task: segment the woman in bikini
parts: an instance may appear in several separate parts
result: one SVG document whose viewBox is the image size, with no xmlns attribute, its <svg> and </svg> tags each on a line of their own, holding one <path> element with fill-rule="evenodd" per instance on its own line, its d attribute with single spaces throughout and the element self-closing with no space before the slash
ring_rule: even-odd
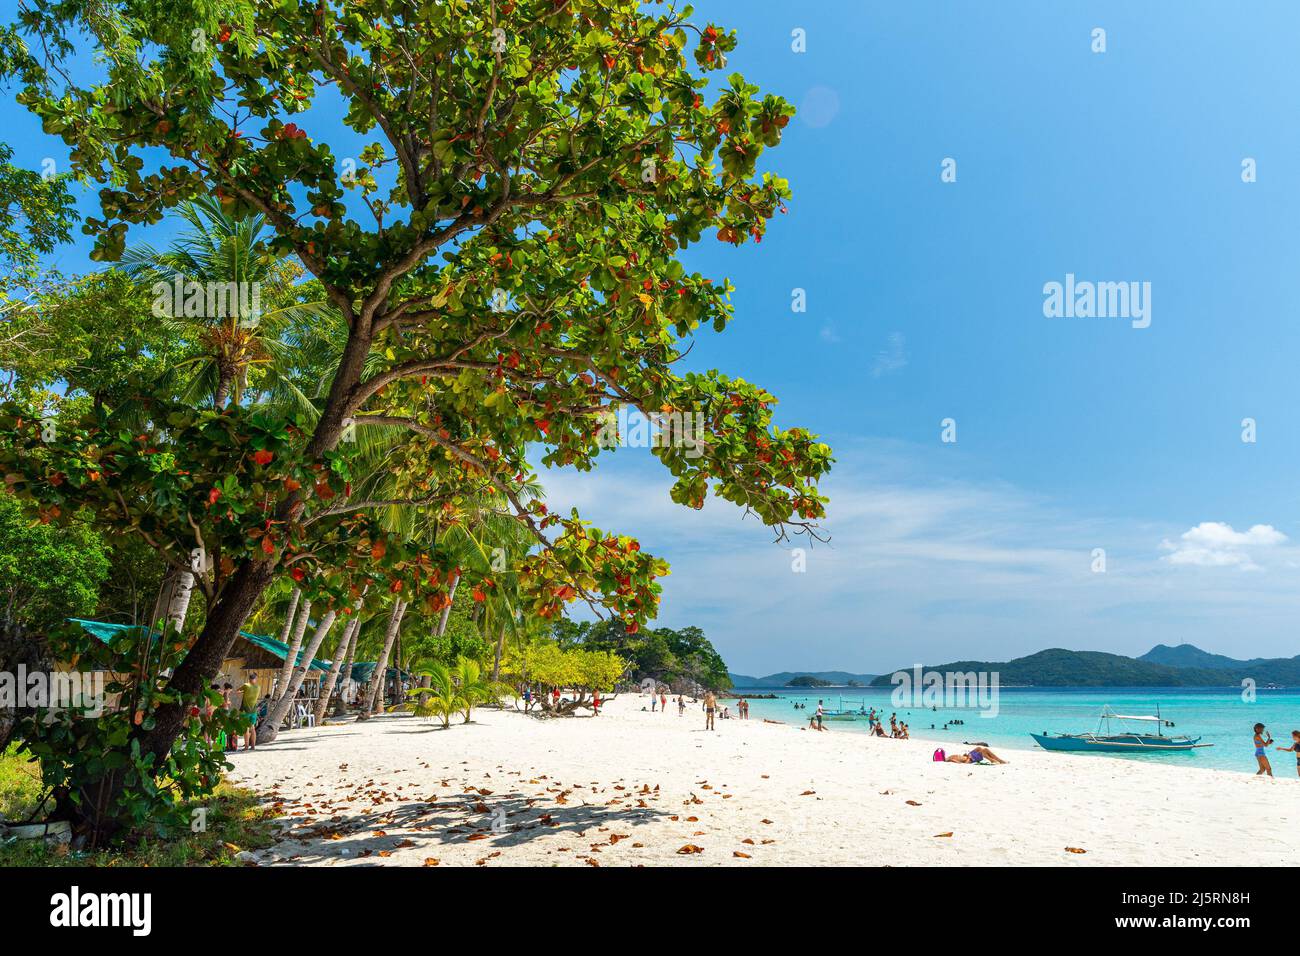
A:
<svg viewBox="0 0 1300 956">
<path fill-rule="evenodd" d="M 976 764 L 986 760 L 995 764 L 1004 764 L 1008 762 L 995 755 L 989 748 L 982 746 L 976 746 L 966 754 L 954 754 L 946 757 L 946 762 L 967 763 Z"/>
<path fill-rule="evenodd" d="M 1257 723 L 1254 727 L 1254 738 L 1255 754 L 1259 768 L 1256 776 L 1267 774 L 1269 778 L 1273 776 L 1271 766 L 1266 755 L 1266 747 L 1273 744 L 1272 735 L 1267 735 L 1264 723 Z"/>
</svg>

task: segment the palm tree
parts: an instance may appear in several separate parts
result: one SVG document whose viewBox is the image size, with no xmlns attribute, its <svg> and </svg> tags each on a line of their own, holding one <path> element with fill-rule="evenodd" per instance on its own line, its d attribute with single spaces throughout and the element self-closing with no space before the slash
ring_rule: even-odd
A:
<svg viewBox="0 0 1300 956">
<path fill-rule="evenodd" d="M 462 707 L 465 723 L 470 723 L 472 715 L 472 708 L 477 704 L 493 702 L 497 701 L 503 693 L 508 693 L 509 689 L 497 681 L 485 678 L 478 662 L 460 656 L 451 670 L 458 685 L 460 694 L 463 700 Z"/>
<path fill-rule="evenodd" d="M 416 698 L 413 710 L 415 715 L 427 719 L 433 716 L 441 716 L 443 729 L 449 729 L 451 716 L 463 710 L 467 704 L 461 686 L 457 683 L 452 668 L 445 664 L 435 663 L 420 676 L 429 678 L 428 686 L 409 690 L 406 696 Z"/>
<path fill-rule="evenodd" d="M 174 328 L 176 336 L 197 342 L 197 354 L 176 364 L 173 386 L 181 401 L 198 404 L 208 398 L 217 409 L 244 402 L 254 368 L 260 371 L 257 393 L 268 403 L 287 407 L 314 420 L 318 409 L 299 385 L 304 359 L 331 348 L 329 330 L 344 320 L 326 301 L 297 302 L 292 290 L 297 273 L 289 261 L 269 255 L 263 235 L 267 230 L 263 216 L 234 218 L 226 214 L 216 198 L 207 197 L 180 205 L 177 213 L 191 226 L 164 251 L 142 244 L 123 253 L 123 269 L 136 280 L 171 290 L 197 282 L 206 288 L 235 286 L 238 290 L 267 288 L 281 302 L 262 309 L 259 296 L 241 292 L 227 298 L 221 315 L 188 316 L 176 301 L 162 320 Z M 308 335 L 321 341 L 304 341 L 304 329 L 312 330 Z"/>
</svg>

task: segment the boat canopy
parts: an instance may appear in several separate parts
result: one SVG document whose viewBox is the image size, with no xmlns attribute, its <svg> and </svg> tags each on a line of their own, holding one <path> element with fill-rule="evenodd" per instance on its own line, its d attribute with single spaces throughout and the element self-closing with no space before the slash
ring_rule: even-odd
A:
<svg viewBox="0 0 1300 956">
<path fill-rule="evenodd" d="M 1163 718 L 1156 716 L 1140 716 L 1116 714 L 1112 713 L 1108 713 L 1103 716 L 1113 719 L 1141 721 L 1162 722 Z"/>
</svg>

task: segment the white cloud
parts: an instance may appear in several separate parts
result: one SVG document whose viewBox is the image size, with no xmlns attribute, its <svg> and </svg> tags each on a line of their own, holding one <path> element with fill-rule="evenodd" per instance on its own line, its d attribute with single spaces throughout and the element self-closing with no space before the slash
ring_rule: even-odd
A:
<svg viewBox="0 0 1300 956">
<path fill-rule="evenodd" d="M 1270 525 L 1255 524 L 1249 530 L 1240 532 L 1223 522 L 1202 522 L 1182 534 L 1178 542 L 1162 541 L 1161 548 L 1169 552 L 1163 559 L 1171 564 L 1207 567 L 1236 567 L 1246 570 L 1259 570 L 1261 566 L 1256 560 L 1262 551 L 1273 549 L 1287 541 L 1287 536 Z"/>
<path fill-rule="evenodd" d="M 905 338 L 901 332 L 894 332 L 889 337 L 887 348 L 876 353 L 871 370 L 872 376 L 877 378 L 883 375 L 900 370 L 906 366 L 908 361 L 905 349 Z"/>
<path fill-rule="evenodd" d="M 829 496 L 829 544 L 773 543 L 773 532 L 728 503 L 710 498 L 700 512 L 674 505 L 667 494 L 673 478 L 639 449 L 621 450 L 590 473 L 544 469 L 540 476 L 553 509 L 574 507 L 600 527 L 638 536 L 646 550 L 669 560 L 673 572 L 664 580 L 660 623 L 672 627 L 699 624 L 735 671 L 750 674 L 797 668 L 880 672 L 899 666 L 967 659 L 1003 660 L 1055 646 L 1139 655 L 1157 643 L 1189 643 L 1236 657 L 1293 655 L 1293 622 L 1300 609 L 1300 554 L 1275 527 L 1262 524 L 1241 533 L 1226 525 L 1202 524 L 1181 537 L 1171 527 L 1127 518 L 1081 517 L 1009 483 L 936 478 L 961 472 L 958 460 L 898 442 L 839 442 L 836 467 L 821 489 Z M 1197 549 L 1269 560 L 1270 574 L 1189 574 Z M 793 573 L 791 547 L 807 547 L 806 572 Z M 1093 573 L 1095 548 L 1106 549 L 1106 573 Z M 1162 555 L 1158 543 L 1175 538 Z"/>
</svg>

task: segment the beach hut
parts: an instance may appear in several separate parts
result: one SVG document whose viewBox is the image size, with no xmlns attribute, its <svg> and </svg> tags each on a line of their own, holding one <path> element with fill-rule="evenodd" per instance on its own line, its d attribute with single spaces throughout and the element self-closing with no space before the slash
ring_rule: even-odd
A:
<svg viewBox="0 0 1300 956">
<path fill-rule="evenodd" d="M 413 676 L 410 672 L 391 666 L 387 668 L 383 690 L 383 700 L 390 705 L 401 703 L 404 699 L 405 688 L 413 686 Z M 344 692 L 344 700 L 351 702 L 371 681 L 377 667 L 377 661 L 355 662 L 352 667 L 348 685 Z"/>
<path fill-rule="evenodd" d="M 240 632 L 213 683 L 220 686 L 227 682 L 237 688 L 250 678 L 259 688 L 259 700 L 264 699 L 277 691 L 278 680 L 288 654 L 288 646 L 279 640 L 264 636 Z M 143 636 L 149 633 L 149 629 L 135 625 L 124 625 L 80 619 L 68 619 L 112 648 L 114 640 L 124 636 Z M 298 698 L 313 702 L 317 699 L 324 675 L 328 673 L 332 662 L 312 659 Z M 304 652 L 300 650 L 295 664 L 301 664 Z"/>
</svg>

